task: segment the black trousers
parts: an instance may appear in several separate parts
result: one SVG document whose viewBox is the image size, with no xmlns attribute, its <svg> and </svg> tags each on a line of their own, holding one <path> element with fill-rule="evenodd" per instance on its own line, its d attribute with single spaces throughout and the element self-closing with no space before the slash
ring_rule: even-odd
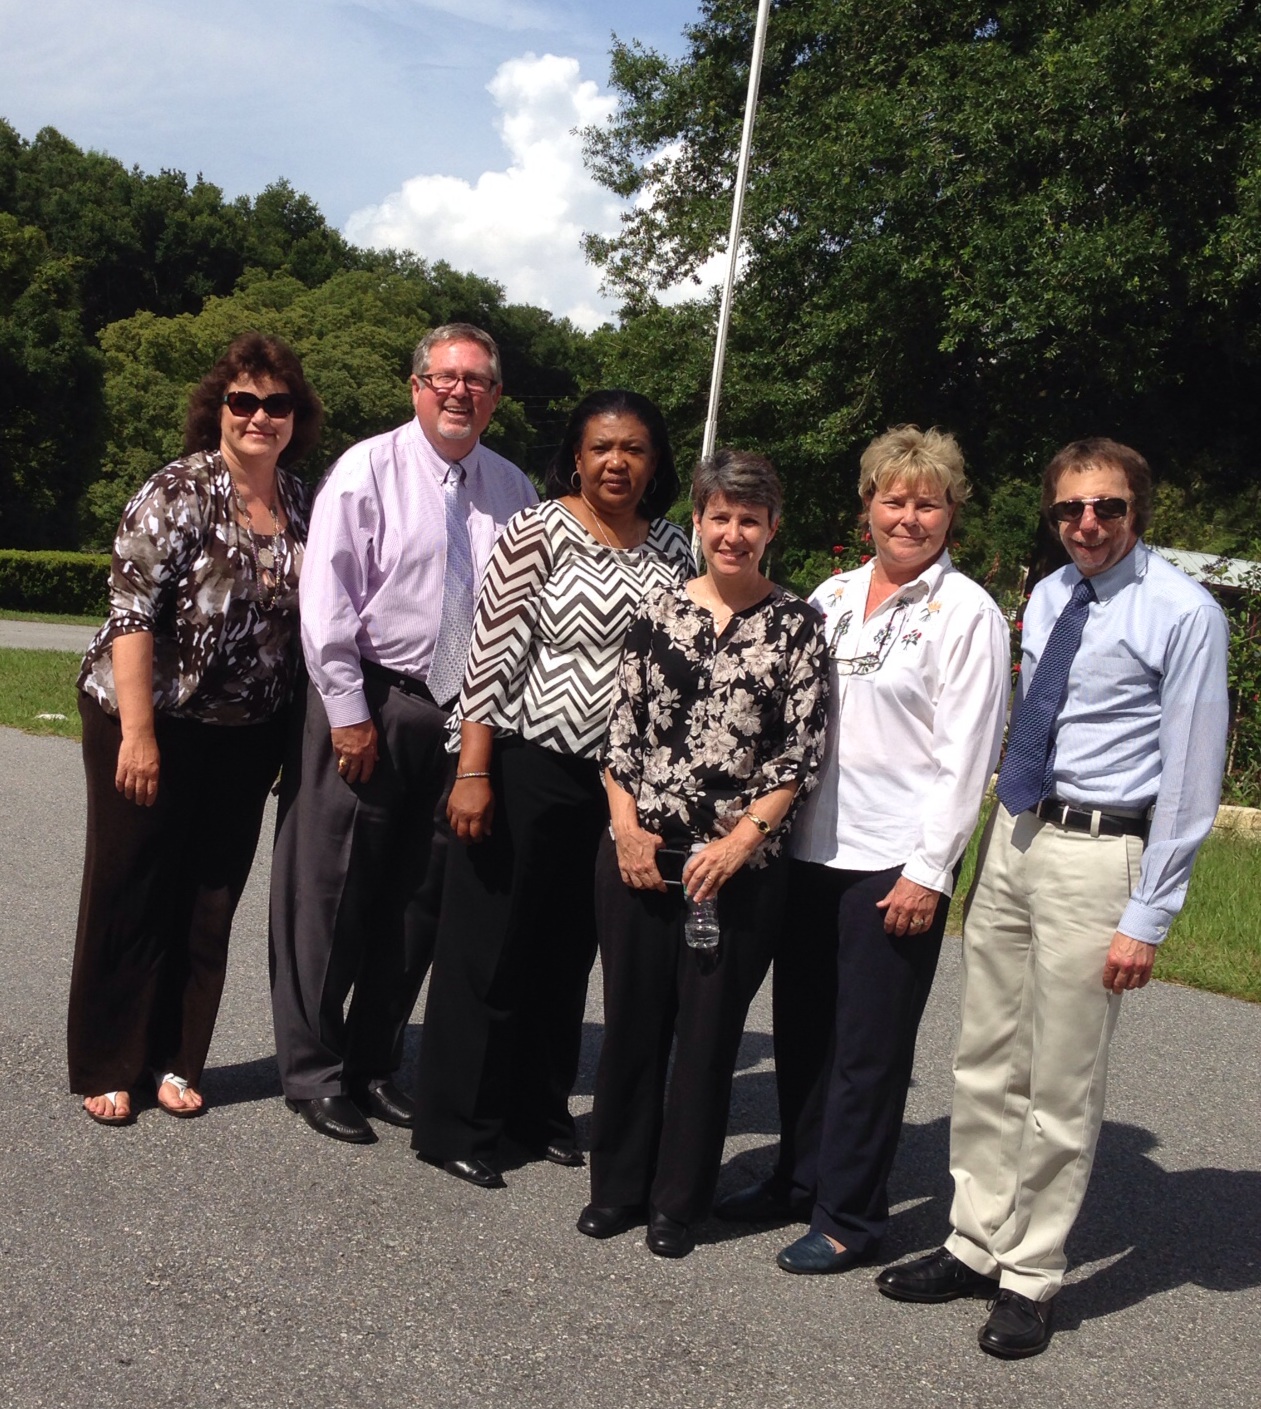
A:
<svg viewBox="0 0 1261 1409">
<path fill-rule="evenodd" d="M 773 1182 L 789 1198 L 815 1201 L 810 1225 L 860 1254 L 872 1250 L 881 1239 L 888 1221 L 887 1182 L 898 1144 L 913 1065 L 918 1028 L 936 970 L 949 904 L 942 896 L 931 926 L 920 935 L 900 937 L 884 932 L 884 912 L 876 908 L 902 874 L 900 866 L 877 872 L 841 871 L 814 863 L 789 862 L 789 898 L 774 964 L 774 1046 L 782 1137 Z"/>
<path fill-rule="evenodd" d="M 491 781 L 497 801 L 490 838 L 473 845 L 450 840 L 442 912 L 422 1034 L 413 1147 L 428 1159 L 493 1158 L 505 1133 L 532 1150 L 575 1139 L 568 1102 L 578 1070 L 587 985 L 596 949 L 592 875 L 599 836 L 607 827 L 607 805 L 598 764 L 516 739 L 495 742 Z"/>
<path fill-rule="evenodd" d="M 133 1088 L 146 1068 L 175 1072 L 195 1085 L 200 1082 L 222 995 L 232 919 L 253 860 L 267 795 L 279 767 L 286 721 L 280 716 L 255 725 L 219 726 L 158 714 L 154 720 L 160 757 L 157 799 L 152 807 L 136 806 L 116 790 L 114 783 L 121 737 L 120 725 L 89 696 L 79 693 L 87 794 L 87 838 L 68 1016 L 69 1088 L 86 1096 Z"/>
<path fill-rule="evenodd" d="M 737 872 L 718 894 L 721 941 L 713 954 L 687 948 L 683 936 L 683 891 L 672 886 L 666 893 L 632 890 L 620 880 L 614 843 L 605 833 L 597 864 L 596 894 L 604 984 L 605 1035 L 595 1086 L 591 1164 L 591 1201 L 600 1206 L 646 1205 L 688 1225 L 704 1219 L 710 1211 L 721 1165 L 734 1069 L 748 1008 L 769 967 L 782 902 L 783 862 Z"/>
<path fill-rule="evenodd" d="M 270 896 L 270 955 L 273 1016 L 282 1086 L 289 1099 L 313 1099 L 344 1092 L 359 1082 L 391 1075 L 401 1063 L 405 1031 L 431 958 L 440 902 L 446 826 L 437 819 L 453 765 L 445 750 L 447 713 L 423 698 L 406 693 L 375 676 L 365 676 L 364 690 L 378 734 L 378 762 L 368 783 L 348 784 L 337 772 L 327 716 L 317 691 L 310 685 L 290 737 L 282 778 Z"/>
</svg>

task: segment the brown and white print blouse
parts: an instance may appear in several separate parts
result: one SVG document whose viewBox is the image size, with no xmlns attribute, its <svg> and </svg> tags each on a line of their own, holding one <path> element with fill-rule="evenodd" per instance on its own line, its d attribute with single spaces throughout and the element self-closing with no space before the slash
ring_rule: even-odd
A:
<svg viewBox="0 0 1261 1409">
<path fill-rule="evenodd" d="M 298 629 L 298 582 L 309 517 L 310 493 L 300 480 L 278 469 L 278 491 L 288 523 L 280 538 L 254 536 L 239 524 L 230 474 L 218 451 L 198 452 L 174 461 L 151 477 L 126 506 L 115 541 L 110 586 L 111 612 L 86 653 L 78 685 L 110 715 L 118 715 L 111 649 L 116 637 L 145 630 L 154 636 L 153 692 L 155 709 L 180 717 L 226 725 L 253 723 L 270 717 L 289 700 L 300 659 Z M 274 590 L 259 592 L 259 548 L 271 549 L 276 557 Z"/>
</svg>

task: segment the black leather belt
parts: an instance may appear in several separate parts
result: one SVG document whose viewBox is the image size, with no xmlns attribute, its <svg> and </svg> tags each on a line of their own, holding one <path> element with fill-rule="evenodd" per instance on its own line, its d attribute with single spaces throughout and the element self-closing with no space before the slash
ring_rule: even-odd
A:
<svg viewBox="0 0 1261 1409">
<path fill-rule="evenodd" d="M 437 703 L 425 683 L 417 679 L 384 667 L 375 662 L 361 658 L 361 666 L 364 677 L 382 681 L 405 694 L 417 696 L 431 703 Z"/>
<path fill-rule="evenodd" d="M 1132 835 L 1146 838 L 1150 827 L 1150 820 L 1144 816 L 1128 816 L 1105 812 L 1077 809 L 1057 799 L 1051 798 L 1042 801 L 1032 811 L 1039 820 L 1047 821 L 1071 830 L 1090 832 L 1095 831 L 1095 818 L 1098 817 L 1098 834 L 1110 836 Z"/>
</svg>

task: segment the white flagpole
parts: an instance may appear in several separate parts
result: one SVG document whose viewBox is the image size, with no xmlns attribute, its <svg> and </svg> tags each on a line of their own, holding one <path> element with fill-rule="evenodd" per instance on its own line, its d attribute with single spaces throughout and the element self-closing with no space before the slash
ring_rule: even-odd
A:
<svg viewBox="0 0 1261 1409">
<path fill-rule="evenodd" d="M 732 216 L 728 244 L 728 266 L 724 283 L 718 324 L 707 415 L 702 442 L 702 457 L 709 457 L 716 446 L 718 410 L 736 274 L 744 199 L 750 161 L 754 125 L 771 0 L 759 0 L 744 117 L 743 130 L 733 197 Z M 693 550 L 700 564 L 699 538 L 693 534 Z"/>
</svg>

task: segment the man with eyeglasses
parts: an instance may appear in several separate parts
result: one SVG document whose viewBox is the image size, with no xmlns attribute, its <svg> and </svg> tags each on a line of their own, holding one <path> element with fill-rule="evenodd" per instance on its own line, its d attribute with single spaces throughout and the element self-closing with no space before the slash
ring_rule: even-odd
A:
<svg viewBox="0 0 1261 1409">
<path fill-rule="evenodd" d="M 1214 821 L 1226 757 L 1228 628 L 1223 614 L 1208 592 L 1145 546 L 1140 537 L 1151 513 L 1151 476 L 1143 456 L 1116 441 L 1097 437 L 1072 443 L 1056 454 L 1044 474 L 1042 503 L 1072 562 L 1037 585 L 1024 613 L 1020 683 L 997 787 L 999 800 L 984 837 L 964 926 L 962 1018 L 951 1125 L 952 1231 L 943 1248 L 877 1276 L 878 1289 L 897 1300 L 934 1303 L 985 1290 L 996 1299 L 978 1337 L 982 1349 L 1005 1359 L 1038 1354 L 1050 1339 L 1053 1302 L 1066 1270 L 1065 1243 L 1084 1198 L 1103 1115 L 1108 1048 L 1123 993 L 1148 983 L 1155 953 L 1183 902 L 1195 854 Z"/>
<path fill-rule="evenodd" d="M 479 443 L 502 392 L 499 353 L 493 338 L 477 327 L 457 322 L 431 331 L 416 348 L 410 382 L 415 418 L 397 429 L 352 446 L 330 470 L 315 500 L 300 586 L 302 640 L 309 678 L 304 717 L 294 735 L 282 777 L 271 891 L 272 1010 L 286 1103 L 320 1134 L 359 1144 L 376 1140 L 367 1117 L 410 1126 L 414 1105 L 392 1080 L 401 1062 L 404 1032 L 431 958 L 440 896 L 444 837 L 434 820 L 449 777 L 445 724 L 463 679 L 477 588 L 494 542 L 512 515 L 537 501 L 535 489 L 517 467 Z"/>
</svg>

